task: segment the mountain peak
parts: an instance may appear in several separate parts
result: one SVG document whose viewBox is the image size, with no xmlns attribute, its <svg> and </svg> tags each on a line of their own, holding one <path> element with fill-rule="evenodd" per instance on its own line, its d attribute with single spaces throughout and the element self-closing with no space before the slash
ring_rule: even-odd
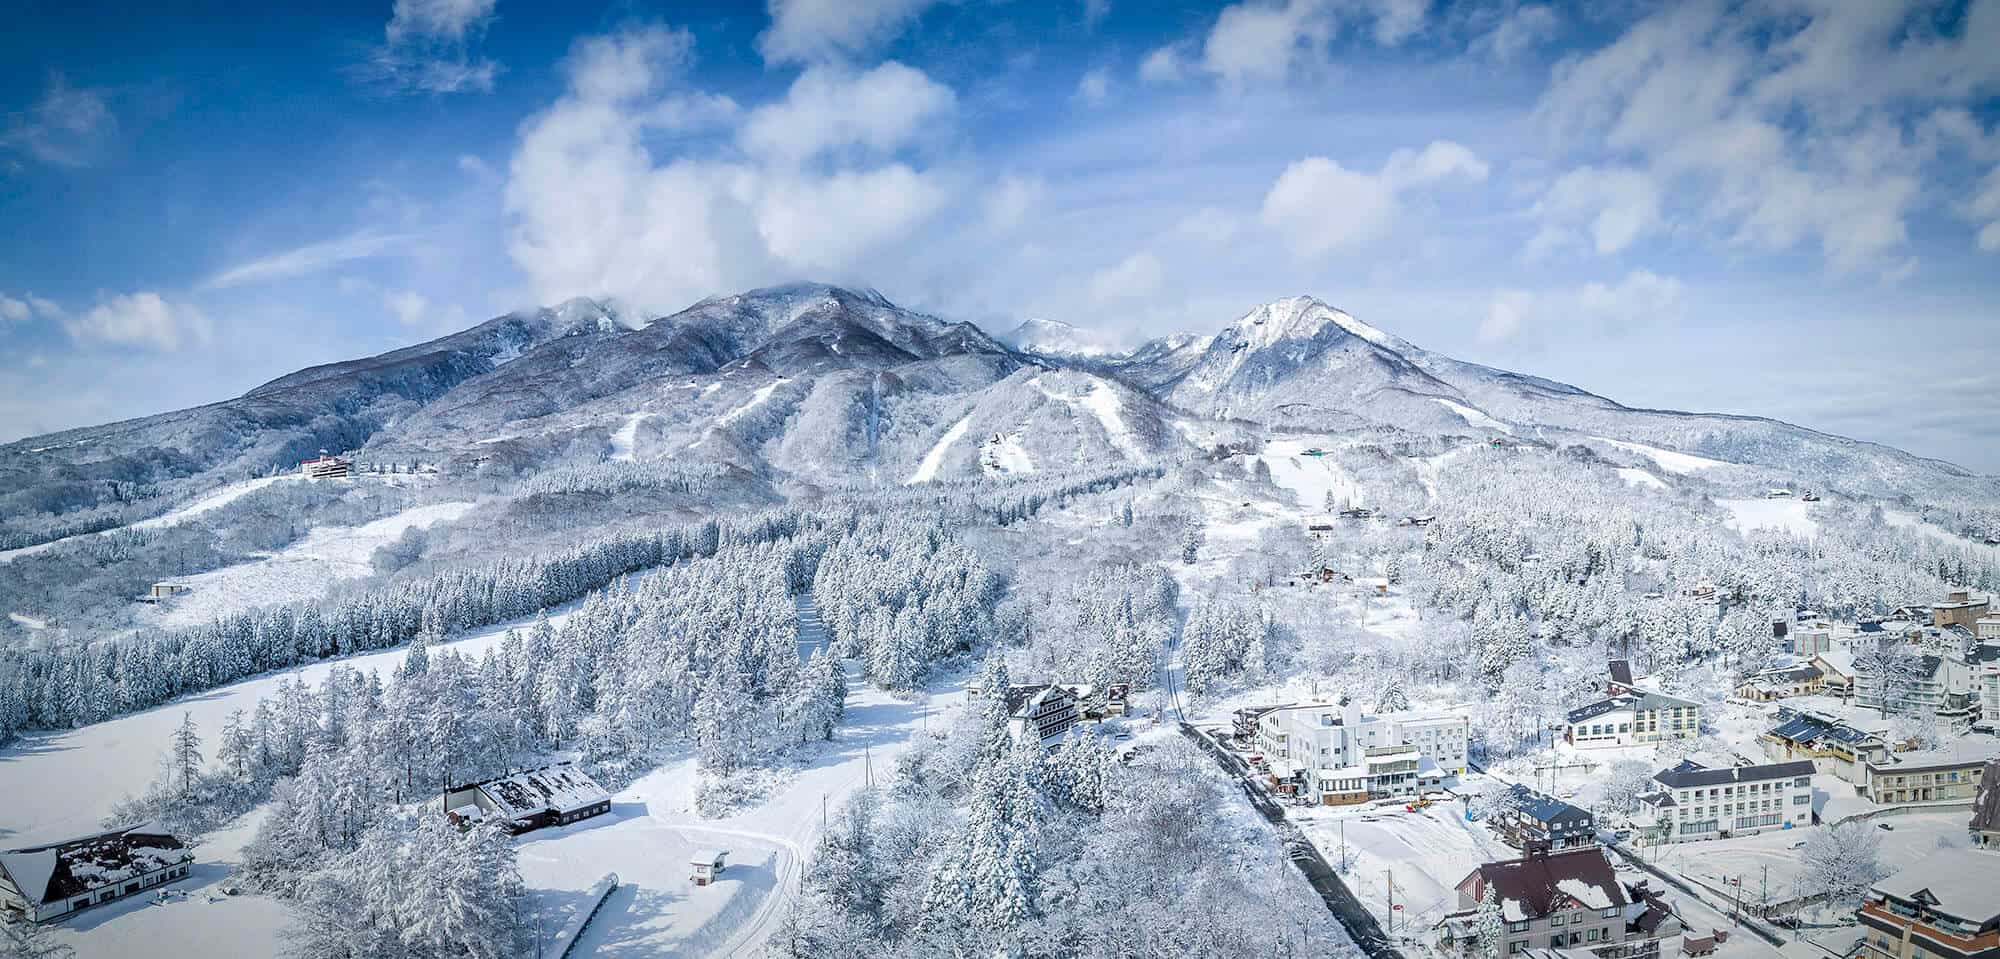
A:
<svg viewBox="0 0 2000 959">
<path fill-rule="evenodd" d="M 1007 344 L 1021 350 L 1045 354 L 1093 357 L 1108 355 L 1117 351 L 1099 333 L 1082 329 L 1063 321 L 1031 317 L 1000 338 Z"/>
<path fill-rule="evenodd" d="M 1409 344 L 1309 295 L 1299 295 L 1272 301 L 1250 311 L 1230 328 L 1246 348 L 1259 348 L 1285 340 L 1310 339 L 1316 337 L 1329 325 L 1336 326 L 1348 333 L 1381 347 L 1399 351 L 1407 348 Z"/>
</svg>

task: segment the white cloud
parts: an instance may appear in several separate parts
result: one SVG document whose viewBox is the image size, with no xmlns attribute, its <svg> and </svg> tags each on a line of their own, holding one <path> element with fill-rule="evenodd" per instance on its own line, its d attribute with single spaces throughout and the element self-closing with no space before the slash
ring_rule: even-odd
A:
<svg viewBox="0 0 2000 959">
<path fill-rule="evenodd" d="M 889 153 L 912 142 L 919 133 L 954 109 L 955 97 L 950 89 L 930 79 L 923 72 L 891 60 L 858 75 L 840 67 L 813 66 L 800 73 L 783 101 L 758 108 L 750 113 L 738 140 L 749 154 L 795 164 L 823 153 L 854 147 L 876 153 Z"/>
<path fill-rule="evenodd" d="M 1628 328 L 1650 322 L 1678 319 L 1683 308 L 1684 287 L 1680 280 L 1644 270 L 1637 270 L 1629 273 L 1614 285 L 1591 281 L 1576 294 L 1577 305 L 1581 311 L 1615 327 Z"/>
<path fill-rule="evenodd" d="M 1106 18 L 1111 11 L 1112 5 L 1111 0 L 1083 0 L 1083 15 L 1085 30 L 1092 30 Z"/>
<path fill-rule="evenodd" d="M 72 86 L 62 74 L 52 74 L 42 97 L 28 111 L 8 118 L 0 130 L 0 149 L 25 153 L 43 163 L 55 166 L 73 167 L 89 164 L 102 150 L 106 141 L 117 129 L 117 122 L 100 91 Z"/>
<path fill-rule="evenodd" d="M 1587 155 L 1582 168 L 1629 170 L 1622 182 L 1597 181 L 1593 192 L 1572 181 L 1568 196 L 1546 198 L 1540 210 L 1566 223 L 1588 222 L 1599 253 L 1617 252 L 1652 228 L 1698 226 L 1725 245 L 1777 252 L 1815 241 L 1826 264 L 1836 272 L 1871 270 L 1893 275 L 1907 262 L 1908 219 L 1928 182 L 1949 193 L 1962 188 L 1929 175 L 1948 128 L 1906 122 L 1910 108 L 1926 110 L 2000 88 L 2000 64 L 1989 53 L 2000 37 L 2000 2 L 1973 3 L 1954 34 L 1940 33 L 1905 3 L 1802 3 L 1674 5 L 1631 26 L 1612 44 L 1559 64 L 1536 113 L 1561 146 Z"/>
<path fill-rule="evenodd" d="M 1436 141 L 1420 151 L 1398 150 L 1388 158 L 1380 172 L 1372 174 L 1351 170 L 1326 157 L 1309 157 L 1290 164 L 1267 192 L 1261 210 L 1261 222 L 1282 234 L 1296 255 L 1315 256 L 1372 240 L 1386 231 L 1397 215 L 1400 196 L 1408 191 L 1450 180 L 1481 182 L 1488 176 L 1488 165 L 1464 146 L 1448 141 Z"/>
<path fill-rule="evenodd" d="M 1572 331 L 1585 322 L 1610 333 L 1626 333 L 1648 326 L 1678 322 L 1685 313 L 1685 286 L 1678 279 L 1638 269 L 1611 283 L 1594 281 L 1578 287 L 1535 291 L 1508 288 L 1495 292 L 1477 326 L 1476 341 L 1489 346 L 1514 342 L 1539 325 L 1558 321 Z"/>
<path fill-rule="evenodd" d="M 1094 105 L 1102 104 L 1109 94 L 1110 82 L 1110 70 L 1104 67 L 1098 67 L 1085 72 L 1079 79 L 1076 96 L 1087 103 Z"/>
<path fill-rule="evenodd" d="M 434 94 L 490 91 L 502 67 L 497 61 L 477 56 L 473 51 L 495 16 L 496 0 L 395 0 L 391 19 L 384 30 L 384 42 L 357 71 L 359 75 L 390 90 Z"/>
<path fill-rule="evenodd" d="M 1152 85 L 1165 85 L 1179 82 L 1186 75 L 1186 66 L 1180 51 L 1175 47 L 1170 45 L 1158 48 L 1147 55 L 1142 61 L 1138 71 L 1138 76 L 1142 82 Z"/>
<path fill-rule="evenodd" d="M 1660 183 L 1652 173 L 1632 168 L 1602 168 L 1586 166 L 1569 171 L 1556 180 L 1538 203 L 1535 210 L 1547 219 L 1566 224 L 1581 224 L 1588 227 L 1596 253 L 1607 254 L 1621 252 L 1646 233 L 1662 226 Z M 1543 246 L 1543 238 L 1540 234 L 1530 248 L 1531 255 Z"/>
<path fill-rule="evenodd" d="M 1491 29 L 1473 42 L 1473 49 L 1503 63 L 1511 61 L 1553 37 L 1559 28 L 1560 18 L 1550 6 L 1537 3 L 1528 3 L 1507 11 Z"/>
<path fill-rule="evenodd" d="M 356 260 L 382 256 L 406 244 L 409 237 L 370 230 L 364 230 L 343 237 L 286 250 L 231 267 L 211 277 L 202 284 L 202 289 L 223 289 L 301 275 Z"/>
<path fill-rule="evenodd" d="M 25 298 L 29 304 L 42 319 L 62 319 L 68 314 L 59 304 L 47 299 L 38 297 L 30 293 Z"/>
<path fill-rule="evenodd" d="M 0 320 L 11 322 L 24 322 L 30 319 L 32 314 L 28 303 L 23 300 L 13 298 L 0 293 Z"/>
<path fill-rule="evenodd" d="M 758 39 L 758 48 L 769 63 L 831 61 L 856 55 L 891 39 L 937 0 L 770 0 L 771 25 Z"/>
<path fill-rule="evenodd" d="M 1973 197 L 1966 206 L 1966 212 L 1975 223 L 1985 221 L 1985 225 L 1978 232 L 1976 243 L 1979 249 L 1986 252 L 2000 252 L 2000 164 L 1983 177 Z"/>
<path fill-rule="evenodd" d="M 1322 0 L 1289 0 L 1282 4 L 1244 2 L 1223 9 L 1203 44 L 1202 67 L 1230 83 L 1279 80 L 1287 76 L 1297 58 L 1314 56 L 1332 35 L 1333 23 L 1323 15 L 1328 5 Z"/>
<path fill-rule="evenodd" d="M 206 315 L 191 304 L 169 301 L 158 293 L 147 291 L 114 296 L 64 325 L 75 340 L 146 347 L 171 353 L 190 343 L 205 343 L 212 339 L 213 327 Z"/>
<path fill-rule="evenodd" d="M 1152 253 L 1140 252 L 1129 256 L 1117 264 L 1095 272 L 1088 281 L 1092 299 L 1102 303 L 1146 298 L 1157 292 L 1162 284 L 1164 273 L 1161 262 Z"/>
<path fill-rule="evenodd" d="M 509 253 L 543 303 L 578 295 L 609 296 L 640 312 L 664 313 L 705 296 L 818 271 L 838 273 L 903 240 L 941 208 L 951 194 L 945 177 L 904 162 L 874 163 L 872 158 L 913 144 L 956 100 L 948 89 L 897 63 L 856 75 L 838 67 L 810 66 L 782 101 L 751 111 L 735 138 L 744 151 L 655 157 L 652 136 L 690 122 L 725 122 L 737 116 L 733 102 L 682 87 L 690 53 L 685 34 L 650 27 L 577 43 L 568 65 L 569 89 L 555 104 L 524 123 L 505 188 Z M 825 158 L 808 169 L 805 158 Z"/>
<path fill-rule="evenodd" d="M 455 304 L 441 309 L 435 307 L 428 297 L 413 291 L 388 291 L 383 294 L 383 302 L 403 327 L 424 331 L 445 332 L 463 329 L 469 325 L 467 315 L 463 308 Z"/>
<path fill-rule="evenodd" d="M 1041 204 L 1047 192 L 1046 183 L 1040 178 L 1008 174 L 1002 176 L 987 192 L 983 202 L 987 227 L 998 232 L 1011 231 L 1023 223 Z"/>
<path fill-rule="evenodd" d="M 1477 338 L 1480 343 L 1491 345 L 1509 342 L 1519 335 L 1528 314 L 1533 309 L 1534 297 L 1525 291 L 1515 290 L 1503 290 L 1495 295 L 1478 327 Z"/>
</svg>

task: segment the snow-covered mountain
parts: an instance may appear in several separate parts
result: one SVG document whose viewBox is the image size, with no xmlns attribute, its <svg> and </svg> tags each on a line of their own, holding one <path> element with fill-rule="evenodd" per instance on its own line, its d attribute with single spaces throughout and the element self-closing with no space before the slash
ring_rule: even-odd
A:
<svg viewBox="0 0 2000 959">
<path fill-rule="evenodd" d="M 1018 350 L 1049 356 L 1082 358 L 1099 357 L 1121 352 L 1111 340 L 1095 332 L 1085 330 L 1061 321 L 1031 317 L 1001 337 L 1002 341 Z"/>
</svg>

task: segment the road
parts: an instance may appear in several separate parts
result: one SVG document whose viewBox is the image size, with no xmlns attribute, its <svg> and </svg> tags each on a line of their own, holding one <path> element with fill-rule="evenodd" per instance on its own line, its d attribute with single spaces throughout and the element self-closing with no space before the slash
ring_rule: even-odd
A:
<svg viewBox="0 0 2000 959">
<path fill-rule="evenodd" d="M 1289 857 L 1319 895 L 1331 913 L 1370 959 L 1403 959 L 1403 955 L 1382 931 L 1378 923 L 1341 880 L 1315 845 L 1302 836 L 1270 794 L 1252 784 L 1250 769 L 1245 762 L 1186 721 L 1179 724 L 1180 732 L 1199 747 L 1236 780 L 1251 803 L 1284 838 Z"/>
</svg>

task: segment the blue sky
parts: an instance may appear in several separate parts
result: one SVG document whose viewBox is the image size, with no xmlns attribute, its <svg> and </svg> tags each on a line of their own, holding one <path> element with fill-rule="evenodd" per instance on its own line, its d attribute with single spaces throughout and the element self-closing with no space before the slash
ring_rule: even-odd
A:
<svg viewBox="0 0 2000 959">
<path fill-rule="evenodd" d="M 800 278 L 873 285 L 900 302 L 1003 329 L 1030 315 L 1059 319 L 1126 338 L 1219 327 L 1263 300 L 1309 292 L 1434 351 L 1574 383 L 1631 404 L 1762 414 L 2000 472 L 2000 53 L 2000 0 L 1942 3 L 1781 0 L 1689 4 L 1268 0 L 1235 4 L 885 0 L 533 5 L 512 0 L 406 0 L 293 13 L 241 7 L 29 4 L 0 39 L 0 439 L 216 400 L 296 368 L 422 340 L 509 310 L 583 294 L 610 298 L 635 314 L 666 314 L 707 295 Z"/>
</svg>

